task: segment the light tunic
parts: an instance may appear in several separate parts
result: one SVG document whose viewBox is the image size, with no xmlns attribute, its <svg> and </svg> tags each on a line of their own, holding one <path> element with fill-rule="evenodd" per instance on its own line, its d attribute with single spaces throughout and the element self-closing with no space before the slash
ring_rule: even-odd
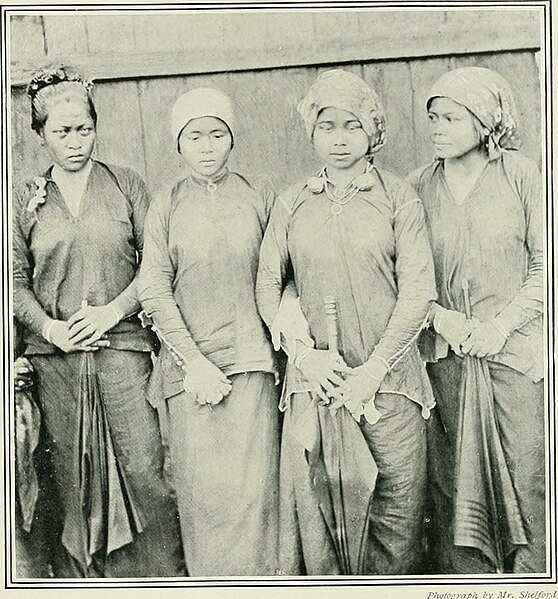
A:
<svg viewBox="0 0 558 599">
<path fill-rule="evenodd" d="M 277 566 L 278 478 L 279 440 L 277 398 L 274 357 L 265 329 L 257 310 L 254 293 L 260 246 L 274 198 L 273 194 L 258 189 L 244 177 L 234 172 L 226 172 L 220 179 L 209 184 L 190 177 L 179 182 L 153 204 L 146 221 L 145 250 L 139 280 L 139 296 L 163 343 L 155 369 L 161 376 L 162 394 L 169 415 L 170 457 L 179 510 L 186 564 L 190 576 L 235 576 L 275 575 Z M 192 360 L 203 355 L 230 377 L 232 388 L 222 402 L 212 408 L 198 404 L 194 396 L 184 392 L 184 377 Z"/>
</svg>

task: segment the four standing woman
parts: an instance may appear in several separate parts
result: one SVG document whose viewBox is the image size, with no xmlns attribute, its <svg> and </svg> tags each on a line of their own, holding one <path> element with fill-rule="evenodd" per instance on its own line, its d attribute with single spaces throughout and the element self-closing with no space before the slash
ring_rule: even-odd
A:
<svg viewBox="0 0 558 599">
<path fill-rule="evenodd" d="M 278 197 L 226 166 L 237 133 L 231 100 L 217 89 L 201 88 L 183 94 L 172 109 L 172 136 L 187 173 L 150 204 L 142 180 L 132 171 L 91 160 L 97 118 L 87 82 L 66 68 L 39 73 L 30 83 L 34 129 L 55 165 L 27 185 L 14 201 L 14 314 L 26 331 L 26 351 L 37 374 L 40 406 L 54 461 L 56 485 L 63 508 L 57 576 L 222 576 L 341 574 L 388 575 L 423 572 L 424 514 L 431 523 L 427 530 L 429 571 L 466 573 L 494 571 L 480 551 L 455 544 L 455 456 L 463 429 L 458 422 L 463 356 L 488 359 L 500 440 L 517 496 L 527 541 L 507 554 L 506 572 L 545 572 L 544 431 L 542 381 L 542 205 L 539 171 L 516 151 L 513 99 L 505 80 L 487 69 L 467 68 L 447 73 L 432 87 L 427 106 L 437 161 L 411 175 L 411 186 L 374 165 L 373 158 L 385 141 L 385 117 L 378 97 L 359 77 L 341 69 L 322 73 L 298 108 L 323 169 Z M 263 322 L 275 333 L 289 319 L 301 328 L 281 331 L 290 357 L 279 402 L 276 359 Z M 168 414 L 171 473 L 179 517 L 163 472 L 162 443 L 152 402 Z M 136 315 L 142 304 L 161 343 L 152 372 L 153 340 Z M 472 318 L 465 317 L 462 280 L 470 287 Z M 300 301 L 282 302 L 282 296 L 295 293 Z M 105 430 L 91 440 L 87 430 Z M 281 434 L 278 407 L 285 413 Z"/>
</svg>

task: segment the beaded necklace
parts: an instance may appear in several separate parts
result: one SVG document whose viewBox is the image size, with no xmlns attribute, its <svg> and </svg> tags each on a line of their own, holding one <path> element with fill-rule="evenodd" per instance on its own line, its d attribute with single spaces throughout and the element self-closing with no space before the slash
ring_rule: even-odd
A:
<svg viewBox="0 0 558 599">
<path fill-rule="evenodd" d="M 323 190 L 332 204 L 331 211 L 333 215 L 339 215 L 342 211 L 344 206 L 348 204 L 355 196 L 360 191 L 370 190 L 374 184 L 373 165 L 368 163 L 364 173 L 356 177 L 343 189 L 337 190 L 332 182 L 328 180 L 324 167 L 318 176 L 310 177 L 308 181 L 308 186 L 312 193 L 321 193 Z"/>
</svg>

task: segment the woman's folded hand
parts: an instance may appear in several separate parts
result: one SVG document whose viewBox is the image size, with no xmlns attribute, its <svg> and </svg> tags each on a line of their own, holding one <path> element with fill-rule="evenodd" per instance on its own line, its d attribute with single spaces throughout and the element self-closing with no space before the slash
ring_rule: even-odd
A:
<svg viewBox="0 0 558 599">
<path fill-rule="evenodd" d="M 188 366 L 186 376 L 184 380 L 184 388 L 187 393 L 191 393 L 199 404 L 203 405 L 207 404 L 211 405 L 215 405 L 221 402 L 228 394 L 233 386 L 230 379 L 226 377 L 224 373 L 209 360 L 203 356 L 192 361 Z"/>
<path fill-rule="evenodd" d="M 506 342 L 507 338 L 504 332 L 493 320 L 483 322 L 477 322 L 473 330 L 467 340 L 461 346 L 463 353 L 480 358 L 497 354 L 502 350 Z"/>
<path fill-rule="evenodd" d="M 462 343 L 466 341 L 471 333 L 475 323 L 475 320 L 468 320 L 464 314 L 460 312 L 446 309 L 438 306 L 433 319 L 433 324 L 434 328 L 449 344 L 452 350 L 458 355 L 462 355 L 461 347 Z"/>
<path fill-rule="evenodd" d="M 295 359 L 295 364 L 305 377 L 314 387 L 315 391 L 323 403 L 329 404 L 332 399 L 341 400 L 343 391 L 348 389 L 348 384 L 342 375 L 351 375 L 352 369 L 348 367 L 340 356 L 335 357 L 327 350 L 312 349 L 307 347 L 297 351 L 297 355 Z"/>
</svg>

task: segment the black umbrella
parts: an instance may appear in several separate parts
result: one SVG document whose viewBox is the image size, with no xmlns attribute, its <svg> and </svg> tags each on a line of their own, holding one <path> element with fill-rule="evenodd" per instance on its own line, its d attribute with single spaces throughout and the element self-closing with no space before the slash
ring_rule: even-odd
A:
<svg viewBox="0 0 558 599">
<path fill-rule="evenodd" d="M 464 359 L 461 384 L 456 465 L 455 525 L 454 538 L 455 545 L 477 548 L 486 556 L 498 573 L 503 573 L 505 557 L 521 545 L 526 545 L 527 541 L 517 498 L 505 458 L 496 420 L 492 385 L 487 360 L 466 355 Z M 472 314 L 468 282 L 463 281 L 463 291 L 466 317 L 470 319 Z"/>
<path fill-rule="evenodd" d="M 79 484 L 77 489 L 66 489 L 71 495 L 67 511 L 62 541 L 68 550 L 87 572 L 93 562 L 95 569 L 102 572 L 106 558 L 111 552 L 133 541 L 135 535 L 143 530 L 142 517 L 115 456 L 114 449 L 102 399 L 93 353 L 83 352 L 79 396 L 79 428 L 76 443 L 75 466 L 79 474 Z"/>
<path fill-rule="evenodd" d="M 310 472 L 322 515 L 328 529 L 337 557 L 341 573 L 347 575 L 364 573 L 365 561 L 367 553 L 370 511 L 378 470 L 369 448 L 358 424 L 346 409 L 334 410 L 319 410 L 321 437 L 317 454 L 309 457 Z M 338 358 L 336 302 L 333 298 L 324 301 L 329 341 L 329 350 L 333 359 Z"/>
</svg>

